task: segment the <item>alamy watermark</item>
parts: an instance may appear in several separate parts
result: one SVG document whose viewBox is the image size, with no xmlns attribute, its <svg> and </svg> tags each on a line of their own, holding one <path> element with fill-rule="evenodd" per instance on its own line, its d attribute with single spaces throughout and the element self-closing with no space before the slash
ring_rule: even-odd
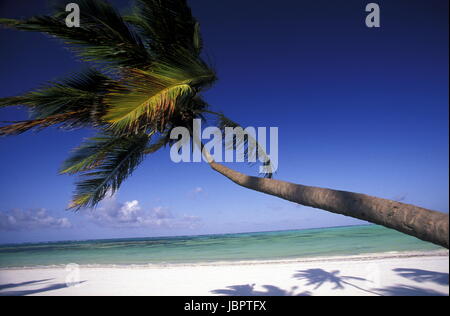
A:
<svg viewBox="0 0 450 316">
<path fill-rule="evenodd" d="M 278 127 L 270 127 L 268 132 L 266 127 L 247 127 L 244 129 L 240 127 L 225 127 L 223 136 L 222 130 L 217 127 L 207 127 L 202 132 L 201 125 L 201 120 L 195 119 L 193 123 L 193 135 L 190 135 L 189 130 L 183 127 L 177 127 L 172 130 L 170 138 L 178 141 L 171 147 L 170 154 L 172 161 L 176 163 L 183 162 L 198 162 L 205 161 L 209 162 L 213 160 L 216 162 L 245 162 L 253 163 L 258 161 L 262 163 L 259 169 L 260 173 L 273 173 L 277 171 L 278 167 Z M 369 13 L 366 17 L 365 23 L 368 28 L 380 28 L 380 6 L 376 3 L 368 3 L 364 10 Z M 65 20 L 66 26 L 70 28 L 75 27 L 80 27 L 80 8 L 78 4 L 74 3 L 68 3 L 65 8 L 68 13 Z M 241 142 L 241 146 L 236 146 L 236 139 Z M 269 134 L 269 146 L 267 146 L 267 134 Z M 245 146 L 242 145 L 242 139 L 245 139 Z M 203 140 L 210 140 L 204 144 Z M 270 154 L 267 152 L 270 147 Z"/>
<path fill-rule="evenodd" d="M 79 287 L 81 283 L 80 280 L 80 269 L 79 265 L 74 263 L 71 263 L 66 265 L 65 270 L 66 271 L 68 272 L 66 276 L 65 281 L 67 287 Z"/>
<path fill-rule="evenodd" d="M 177 140 L 170 150 L 170 156 L 172 161 L 176 163 L 185 162 L 200 162 L 204 161 L 209 162 L 213 161 L 218 162 L 245 162 L 254 163 L 258 161 L 262 163 L 259 169 L 260 173 L 273 173 L 277 171 L 278 167 L 278 127 L 248 127 L 244 128 L 240 127 L 224 127 L 224 134 L 221 129 L 217 127 L 207 127 L 202 130 L 202 124 L 200 119 L 193 119 L 193 136 L 188 129 L 184 127 L 177 127 L 171 130 L 170 139 Z"/>
<path fill-rule="evenodd" d="M 376 3 L 370 3 L 366 5 L 365 11 L 370 13 L 366 16 L 365 23 L 368 28 L 378 28 L 381 26 L 380 21 L 380 8 L 378 4 Z"/>
<path fill-rule="evenodd" d="M 75 27 L 80 27 L 80 8 L 78 4 L 74 3 L 69 3 L 68 5 L 67 3 L 65 10 L 66 12 L 70 12 L 67 16 L 65 20 L 66 24 L 66 26 L 70 28 Z"/>
<path fill-rule="evenodd" d="M 380 6 L 376 3 L 368 3 L 365 8 L 365 11 L 369 13 L 366 17 L 365 23 L 368 28 L 380 28 Z M 76 3 L 68 3 L 65 8 L 66 12 L 69 12 L 65 20 L 66 26 L 70 28 L 75 27 L 80 27 L 80 6 Z"/>
</svg>

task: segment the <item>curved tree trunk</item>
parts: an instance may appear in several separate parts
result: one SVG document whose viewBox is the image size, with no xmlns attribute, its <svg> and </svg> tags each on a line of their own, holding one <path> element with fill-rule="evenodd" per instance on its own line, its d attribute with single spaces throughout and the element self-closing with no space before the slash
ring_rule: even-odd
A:
<svg viewBox="0 0 450 316">
<path fill-rule="evenodd" d="M 314 187 L 301 185 L 277 180 L 248 176 L 228 168 L 209 159 L 209 163 L 212 168 L 237 184 L 250 189 L 271 195 L 303 205 L 321 209 L 371 222 L 375 224 L 382 225 L 449 249 L 449 215 L 408 204 L 357 193 Z"/>
</svg>

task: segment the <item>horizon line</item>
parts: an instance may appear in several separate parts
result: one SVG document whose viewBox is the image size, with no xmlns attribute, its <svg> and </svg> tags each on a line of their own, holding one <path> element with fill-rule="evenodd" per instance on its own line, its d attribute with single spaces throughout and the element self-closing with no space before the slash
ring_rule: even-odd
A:
<svg viewBox="0 0 450 316">
<path fill-rule="evenodd" d="M 197 237 L 232 235 L 252 234 L 265 233 L 271 233 L 293 231 L 301 231 L 317 229 L 346 228 L 345 227 L 372 226 L 380 226 L 375 224 L 369 223 L 364 224 L 344 225 L 331 226 L 315 227 L 296 229 L 283 229 L 275 230 L 253 231 L 248 231 L 232 233 L 233 232 L 223 233 L 218 233 L 183 235 L 169 235 L 137 237 L 109 238 L 87 239 L 61 240 L 32 242 L 2 243 L 0 243 L 0 247 L 3 246 L 28 245 L 48 244 L 53 243 L 85 242 L 102 241 L 122 240 L 143 239 L 170 238 Z"/>
</svg>

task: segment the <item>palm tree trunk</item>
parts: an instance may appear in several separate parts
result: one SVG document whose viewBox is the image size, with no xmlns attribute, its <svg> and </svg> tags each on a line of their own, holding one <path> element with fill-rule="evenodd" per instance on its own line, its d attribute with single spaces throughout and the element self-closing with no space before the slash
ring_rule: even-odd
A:
<svg viewBox="0 0 450 316">
<path fill-rule="evenodd" d="M 248 176 L 228 168 L 209 159 L 210 167 L 239 185 L 253 190 L 268 194 L 303 205 L 325 210 L 335 213 L 356 218 L 387 227 L 449 249 L 449 215 L 443 213 L 430 210 L 412 205 L 375 197 L 363 194 L 302 185 L 271 179 Z"/>
</svg>

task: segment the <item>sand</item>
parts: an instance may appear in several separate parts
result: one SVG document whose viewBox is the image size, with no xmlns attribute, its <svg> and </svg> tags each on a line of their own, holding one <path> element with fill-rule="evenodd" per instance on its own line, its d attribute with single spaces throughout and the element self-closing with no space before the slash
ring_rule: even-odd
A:
<svg viewBox="0 0 450 316">
<path fill-rule="evenodd" d="M 353 295 L 357 296 L 414 295 L 449 295 L 449 259 L 448 250 L 430 254 L 416 253 L 390 254 L 380 254 L 363 256 L 284 260 L 278 261 L 226 263 L 207 263 L 191 265 L 105 266 L 82 266 L 0 269 L 0 295 L 76 296 L 83 295 L 143 295 L 147 296 L 162 295 L 188 296 L 231 295 L 243 296 L 266 295 L 283 296 L 287 295 L 300 296 L 328 296 Z"/>
</svg>

